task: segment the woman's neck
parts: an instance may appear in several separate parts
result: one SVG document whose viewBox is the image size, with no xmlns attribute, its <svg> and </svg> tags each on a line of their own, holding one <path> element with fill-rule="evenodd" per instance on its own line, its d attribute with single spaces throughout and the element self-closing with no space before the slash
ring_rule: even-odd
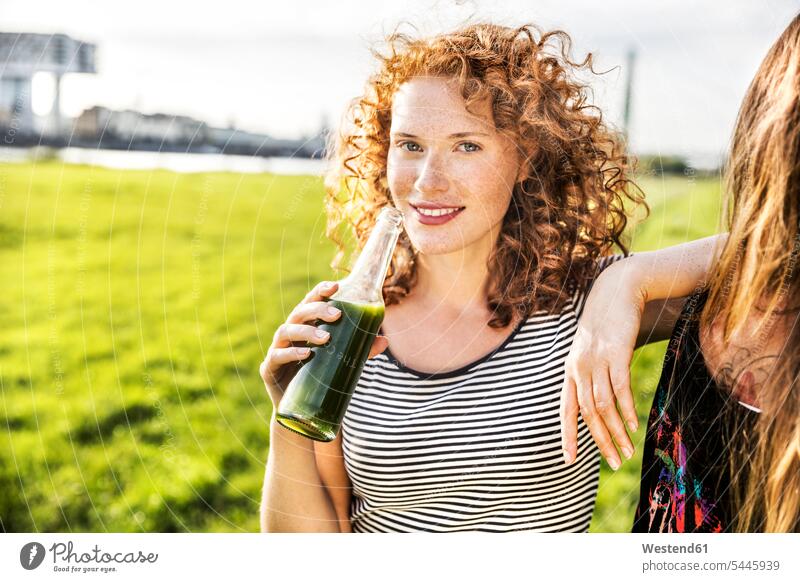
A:
<svg viewBox="0 0 800 582">
<path fill-rule="evenodd" d="M 755 312 L 747 317 L 746 322 L 735 332 L 727 342 L 723 340 L 722 325 L 720 320 L 713 322 L 709 328 L 700 327 L 699 334 L 700 344 L 705 362 L 710 373 L 719 386 L 728 391 L 742 403 L 751 407 L 759 407 L 758 390 L 766 384 L 775 371 L 779 356 L 785 351 L 793 325 L 794 318 L 784 314 L 770 319 L 765 330 L 758 326 L 764 323 L 763 313 Z"/>
<path fill-rule="evenodd" d="M 419 254 L 417 258 L 417 282 L 412 293 L 418 301 L 437 309 L 456 315 L 477 309 L 486 309 L 489 274 L 487 265 L 489 252 L 478 252 L 471 246 L 453 253 L 432 255 Z"/>
</svg>

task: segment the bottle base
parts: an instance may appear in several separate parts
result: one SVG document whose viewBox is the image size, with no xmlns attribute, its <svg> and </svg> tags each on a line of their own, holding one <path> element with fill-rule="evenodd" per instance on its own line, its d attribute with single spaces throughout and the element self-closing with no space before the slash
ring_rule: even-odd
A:
<svg viewBox="0 0 800 582">
<path fill-rule="evenodd" d="M 276 418 L 277 422 L 286 428 L 298 434 L 316 441 L 323 442 L 331 442 L 336 436 L 336 432 L 332 426 L 326 423 L 322 426 L 313 424 L 306 419 L 296 416 L 277 413 Z"/>
</svg>

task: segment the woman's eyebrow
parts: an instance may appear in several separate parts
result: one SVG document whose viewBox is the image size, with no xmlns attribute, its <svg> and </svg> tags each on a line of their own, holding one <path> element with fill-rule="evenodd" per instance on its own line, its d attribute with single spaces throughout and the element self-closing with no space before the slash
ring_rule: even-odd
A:
<svg viewBox="0 0 800 582">
<path fill-rule="evenodd" d="M 482 132 L 471 132 L 461 132 L 452 134 L 448 137 L 453 138 L 460 138 L 472 136 L 477 136 L 490 137 L 489 134 Z"/>
<path fill-rule="evenodd" d="M 462 138 L 470 136 L 479 136 L 490 137 L 488 133 L 467 131 L 468 132 L 460 132 L 448 135 L 449 138 Z M 398 137 L 413 138 L 419 137 L 413 134 L 401 132 L 397 132 L 393 134 Z"/>
</svg>

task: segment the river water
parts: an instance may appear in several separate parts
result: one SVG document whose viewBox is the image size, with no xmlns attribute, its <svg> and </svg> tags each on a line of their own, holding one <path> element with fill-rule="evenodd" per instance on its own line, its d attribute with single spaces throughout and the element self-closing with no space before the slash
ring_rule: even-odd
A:
<svg viewBox="0 0 800 582">
<path fill-rule="evenodd" d="M 82 164 L 119 169 L 164 169 L 184 173 L 226 171 L 238 173 L 270 173 L 288 175 L 322 175 L 326 166 L 326 161 L 317 159 L 279 157 L 265 158 L 263 157 L 209 153 L 182 153 L 110 150 L 75 148 L 68 148 L 53 150 L 44 150 L 16 148 L 0 148 L 0 162 L 21 162 L 34 160 L 43 155 L 52 156 L 67 163 Z"/>
</svg>

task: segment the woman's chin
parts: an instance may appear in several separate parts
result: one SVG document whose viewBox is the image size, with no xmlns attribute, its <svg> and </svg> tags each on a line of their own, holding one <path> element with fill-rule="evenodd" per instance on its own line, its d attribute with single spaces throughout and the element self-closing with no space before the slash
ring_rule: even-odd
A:
<svg viewBox="0 0 800 582">
<path fill-rule="evenodd" d="M 446 237 L 438 237 L 424 236 L 416 237 L 409 235 L 411 241 L 414 248 L 418 253 L 426 255 L 438 255 L 454 253 L 463 250 L 468 243 L 460 237 L 460 233 L 456 233 L 454 236 Z"/>
</svg>

